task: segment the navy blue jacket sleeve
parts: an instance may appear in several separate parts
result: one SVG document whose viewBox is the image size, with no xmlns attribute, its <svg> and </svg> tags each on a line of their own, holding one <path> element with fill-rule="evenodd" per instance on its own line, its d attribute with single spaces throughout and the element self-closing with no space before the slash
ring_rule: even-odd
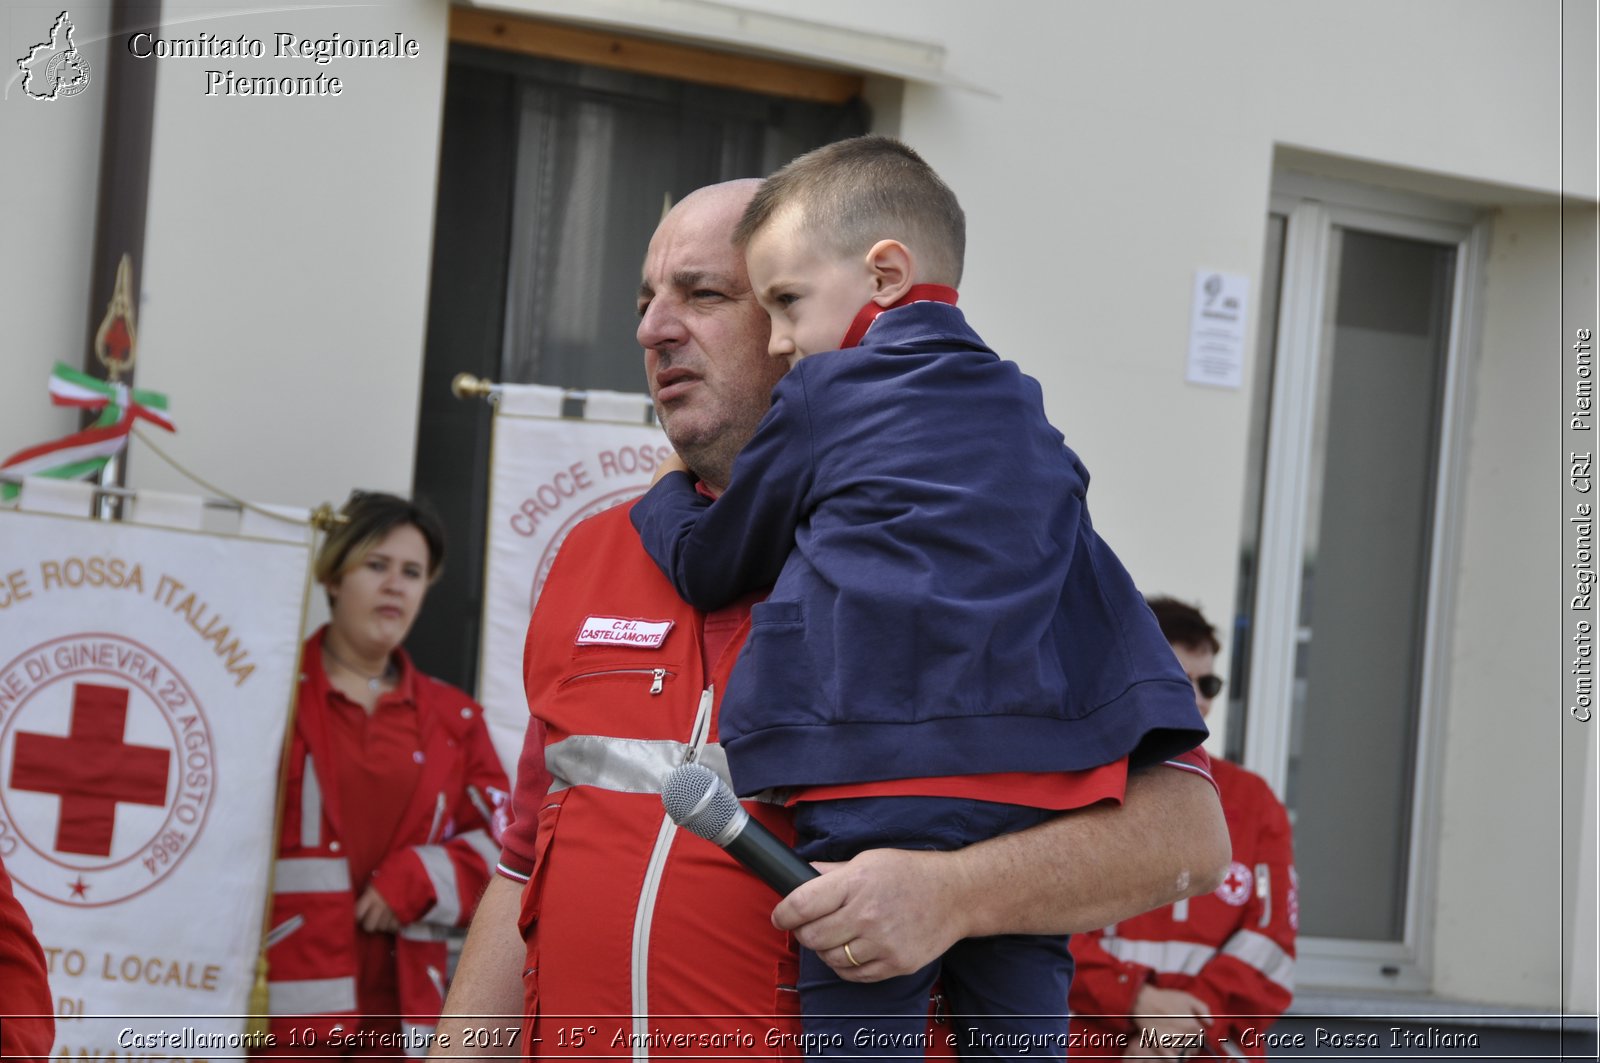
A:
<svg viewBox="0 0 1600 1063">
<path fill-rule="evenodd" d="M 728 488 L 713 502 L 696 490 L 689 475 L 673 472 L 664 477 L 633 507 L 630 516 L 645 548 L 686 601 L 704 612 L 721 608 L 747 593 L 774 583 L 794 544 L 795 530 L 808 508 L 806 500 L 813 480 L 809 421 L 798 379 L 776 389 L 773 406 L 758 426 L 754 437 L 737 456 Z"/>
</svg>

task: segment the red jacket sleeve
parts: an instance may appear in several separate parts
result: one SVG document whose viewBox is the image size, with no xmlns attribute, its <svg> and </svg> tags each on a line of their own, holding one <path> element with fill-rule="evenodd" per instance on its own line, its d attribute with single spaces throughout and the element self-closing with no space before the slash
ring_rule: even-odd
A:
<svg viewBox="0 0 1600 1063">
<path fill-rule="evenodd" d="M 1216 955 L 1202 967 L 1189 991 L 1213 1004 L 1215 1020 L 1207 1039 L 1234 1041 L 1241 1027 L 1262 1025 L 1263 1018 L 1280 1016 L 1292 1000 L 1298 918 L 1297 882 L 1293 862 L 1291 830 L 1285 809 L 1263 782 L 1256 778 L 1250 801 L 1258 808 L 1255 843 L 1252 847 L 1253 894 L 1241 913 L 1237 929 L 1219 947 Z"/>
<path fill-rule="evenodd" d="M 443 926 L 467 926 L 496 863 L 499 847 L 497 823 L 510 796 L 510 785 L 502 769 L 480 712 L 473 713 L 469 726 L 460 737 L 464 758 L 464 784 L 451 810 L 445 837 L 437 844 L 415 845 L 391 852 L 375 870 L 373 881 L 402 924 L 409 925 L 420 921 Z"/>
<path fill-rule="evenodd" d="M 4 1015 L 0 1015 L 0 1056 L 7 1060 L 48 1059 L 54 1038 L 53 1000 L 49 989 L 44 954 L 35 936 L 28 916 L 14 895 L 9 877 L 0 864 L 0 991 Z"/>
<path fill-rule="evenodd" d="M 510 820 L 501 837 L 502 847 L 497 870 L 500 874 L 519 883 L 526 883 L 532 874 L 537 848 L 538 812 L 547 795 L 552 779 L 544 760 L 545 729 L 543 723 L 535 717 L 530 717 L 518 766 L 514 793 L 510 806 Z"/>
<path fill-rule="evenodd" d="M 1127 1031 L 1132 1029 L 1133 1002 L 1140 989 L 1149 981 L 1153 972 L 1149 967 L 1118 959 L 1102 947 L 1103 929 L 1074 935 L 1070 938 L 1070 949 L 1075 965 L 1069 992 L 1070 1009 L 1074 1014 L 1099 1021 L 1116 1030 Z"/>
</svg>

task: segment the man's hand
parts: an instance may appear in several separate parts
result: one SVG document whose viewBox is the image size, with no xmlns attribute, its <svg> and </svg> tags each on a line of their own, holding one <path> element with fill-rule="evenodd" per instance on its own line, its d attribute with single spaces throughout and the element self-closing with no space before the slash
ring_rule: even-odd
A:
<svg viewBox="0 0 1600 1063">
<path fill-rule="evenodd" d="M 652 487 L 670 472 L 691 472 L 677 453 L 673 452 L 658 467 L 651 481 Z"/>
<path fill-rule="evenodd" d="M 397 933 L 401 928 L 400 922 L 387 902 L 374 886 L 369 885 L 357 902 L 355 908 L 356 921 L 362 929 L 370 933 Z"/>
<path fill-rule="evenodd" d="M 1216 887 L 1230 858 L 1229 838 L 1215 787 L 1200 775 L 1164 766 L 1130 773 L 1123 805 L 1102 804 L 1058 816 L 1037 826 L 946 852 L 870 850 L 843 864 L 818 864 L 825 874 L 799 887 L 774 909 L 773 923 L 813 950 L 846 981 L 870 982 L 918 970 L 962 938 L 1000 934 L 1069 934 L 1101 928 L 1134 915 Z"/>
<path fill-rule="evenodd" d="M 1183 1059 L 1199 1051 L 1204 1031 L 1213 1022 L 1206 1004 L 1198 998 L 1181 990 L 1164 988 L 1145 984 L 1135 998 L 1133 1023 L 1136 1029 L 1150 1031 L 1151 1036 L 1135 1037 L 1124 1056 Z"/>
<path fill-rule="evenodd" d="M 779 904 L 773 914 L 773 925 L 793 932 L 798 942 L 814 951 L 846 981 L 873 982 L 915 971 L 944 953 L 952 944 L 968 935 L 956 897 L 945 877 L 934 872 L 942 854 L 906 850 L 878 849 L 865 852 L 846 863 L 816 863 L 823 875 L 800 886 Z"/>
</svg>

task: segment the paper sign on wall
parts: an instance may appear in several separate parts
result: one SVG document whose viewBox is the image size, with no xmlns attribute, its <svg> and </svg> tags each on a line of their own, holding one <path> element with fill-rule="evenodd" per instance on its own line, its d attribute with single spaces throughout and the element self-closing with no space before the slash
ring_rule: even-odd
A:
<svg viewBox="0 0 1600 1063">
<path fill-rule="evenodd" d="M 1189 383 L 1237 389 L 1243 383 L 1243 362 L 1248 306 L 1248 276 L 1201 270 L 1195 274 L 1186 377 Z"/>
</svg>

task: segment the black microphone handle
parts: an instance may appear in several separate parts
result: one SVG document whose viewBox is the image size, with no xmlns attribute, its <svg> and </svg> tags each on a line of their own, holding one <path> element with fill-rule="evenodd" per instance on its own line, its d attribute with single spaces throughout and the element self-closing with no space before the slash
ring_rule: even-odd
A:
<svg viewBox="0 0 1600 1063">
<path fill-rule="evenodd" d="M 747 818 L 739 833 L 726 845 L 725 850 L 781 895 L 785 896 L 806 881 L 818 877 L 820 873 L 746 812 Z"/>
</svg>

